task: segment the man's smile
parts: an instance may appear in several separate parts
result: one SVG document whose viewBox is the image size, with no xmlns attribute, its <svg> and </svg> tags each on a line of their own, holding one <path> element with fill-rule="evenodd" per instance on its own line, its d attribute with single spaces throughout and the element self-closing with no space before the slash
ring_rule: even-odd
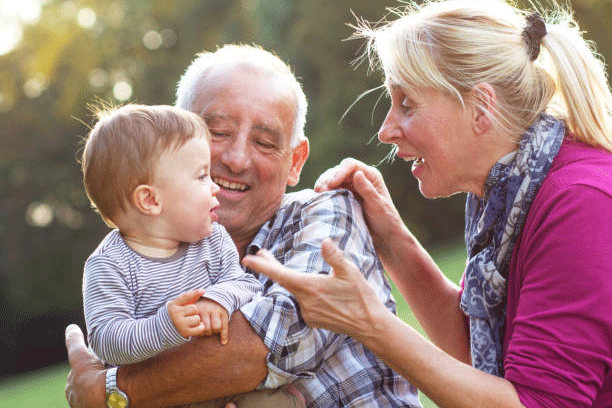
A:
<svg viewBox="0 0 612 408">
<path fill-rule="evenodd" d="M 246 184 L 233 181 L 226 180 L 218 177 L 213 177 L 213 182 L 220 186 L 221 188 L 232 191 L 237 191 L 241 192 L 250 189 L 250 187 Z"/>
</svg>

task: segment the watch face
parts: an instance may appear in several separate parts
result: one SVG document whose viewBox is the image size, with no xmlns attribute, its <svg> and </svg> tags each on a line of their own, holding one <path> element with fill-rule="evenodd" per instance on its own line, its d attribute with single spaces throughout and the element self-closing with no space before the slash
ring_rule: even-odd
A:
<svg viewBox="0 0 612 408">
<path fill-rule="evenodd" d="M 128 403 L 126 398 L 120 394 L 119 394 L 115 392 L 111 392 L 108 396 L 107 401 L 108 406 L 112 408 L 123 408 L 127 407 Z"/>
</svg>

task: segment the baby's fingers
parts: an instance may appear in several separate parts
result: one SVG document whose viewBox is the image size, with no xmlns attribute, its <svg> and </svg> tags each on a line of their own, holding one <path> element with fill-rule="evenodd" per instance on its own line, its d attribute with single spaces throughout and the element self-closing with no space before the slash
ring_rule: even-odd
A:
<svg viewBox="0 0 612 408">
<path fill-rule="evenodd" d="M 181 294 L 175 299 L 170 302 L 170 303 L 181 306 L 186 305 L 193 303 L 199 299 L 205 293 L 205 289 L 197 289 L 188 291 Z"/>
<path fill-rule="evenodd" d="M 229 332 L 228 325 L 229 319 L 227 318 L 222 318 L 221 320 L 222 326 L 220 334 L 220 343 L 223 345 L 227 344 L 229 339 Z"/>
<path fill-rule="evenodd" d="M 220 343 L 223 345 L 227 344 L 228 340 L 228 318 L 227 314 L 212 314 L 210 322 L 211 322 L 211 331 L 214 333 L 219 333 Z"/>
</svg>

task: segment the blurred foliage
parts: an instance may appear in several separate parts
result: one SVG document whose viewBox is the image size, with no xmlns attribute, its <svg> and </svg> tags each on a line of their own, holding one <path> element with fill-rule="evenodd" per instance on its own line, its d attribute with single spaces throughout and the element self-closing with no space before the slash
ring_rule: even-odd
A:
<svg viewBox="0 0 612 408">
<path fill-rule="evenodd" d="M 82 187 L 78 158 L 80 142 L 92 120 L 87 105 L 97 98 L 109 101 L 121 99 L 149 104 L 173 104 L 176 82 L 195 54 L 230 42 L 255 43 L 274 51 L 291 65 L 302 82 L 310 104 L 306 130 L 311 142 L 311 156 L 305 167 L 299 188 L 311 187 L 320 172 L 350 155 L 373 165 L 382 162 L 390 148 L 379 145 L 375 136 L 389 103 L 381 91 L 374 91 L 347 110 L 362 92 L 381 85 L 380 73 L 368 74 L 367 66 L 351 66 L 363 45 L 358 41 L 346 41 L 353 31 L 346 23 L 355 23 L 355 15 L 376 22 L 385 16 L 387 7 L 401 6 L 397 0 L 288 0 L 284 1 L 260 0 L 112 0 L 46 1 L 37 23 L 26 24 L 20 46 L 0 58 L 0 320 L 2 349 L 11 351 L 0 375 L 26 370 L 65 359 L 62 338 L 66 322 L 81 322 L 81 277 L 83 262 L 108 229 L 90 208 Z M 382 163 L 379 167 L 407 224 L 426 245 L 459 236 L 463 227 L 463 196 L 433 201 L 422 199 L 407 163 Z M 612 19 L 612 1 L 573 1 L 576 17 L 603 55 L 612 57 L 612 39 L 608 36 Z"/>
</svg>

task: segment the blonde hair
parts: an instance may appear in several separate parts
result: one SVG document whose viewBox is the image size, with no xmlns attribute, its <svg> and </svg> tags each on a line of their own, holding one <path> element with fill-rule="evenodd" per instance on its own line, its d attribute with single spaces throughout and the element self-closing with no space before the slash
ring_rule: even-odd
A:
<svg viewBox="0 0 612 408">
<path fill-rule="evenodd" d="M 542 112 L 547 112 L 564 120 L 576 139 L 612 151 L 612 98 L 606 77 L 604 63 L 594 51 L 593 45 L 584 39 L 569 10 L 556 9 L 545 15 L 547 34 L 542 38 L 540 56 L 532 62 L 528 45 L 523 35 L 527 12 L 519 10 L 501 0 L 449 0 L 445 1 L 427 1 L 424 5 L 408 4 L 405 10 L 393 12 L 399 17 L 373 29 L 366 21 L 359 24 L 355 35 L 369 40 L 366 54 L 372 67 L 381 66 L 387 80 L 409 89 L 416 87 L 432 87 L 447 93 L 464 106 L 467 98 L 479 83 L 487 83 L 495 89 L 498 102 L 492 120 L 517 140 Z"/>
<path fill-rule="evenodd" d="M 97 210 L 105 222 L 111 227 L 117 226 L 113 221 L 120 211 L 125 211 L 130 202 L 130 195 L 138 185 L 150 183 L 153 178 L 156 163 L 162 153 L 171 148 L 178 149 L 194 136 L 203 136 L 210 140 L 209 132 L 203 120 L 196 114 L 171 106 L 149 106 L 131 104 L 116 108 L 103 107 L 94 112 L 98 120 L 87 136 L 81 158 L 84 186 L 93 208 Z"/>
<path fill-rule="evenodd" d="M 214 52 L 204 52 L 197 55 L 180 79 L 177 86 L 175 106 L 189 110 L 193 110 L 193 104 L 197 97 L 198 85 L 212 67 L 229 62 L 249 65 L 257 68 L 270 70 L 275 74 L 285 78 L 294 95 L 296 102 L 296 108 L 291 143 L 291 147 L 296 147 L 301 141 L 307 139 L 304 132 L 307 110 L 307 100 L 301 85 L 296 78 L 289 66 L 276 55 L 260 47 L 242 44 L 228 44 L 219 48 Z"/>
</svg>

